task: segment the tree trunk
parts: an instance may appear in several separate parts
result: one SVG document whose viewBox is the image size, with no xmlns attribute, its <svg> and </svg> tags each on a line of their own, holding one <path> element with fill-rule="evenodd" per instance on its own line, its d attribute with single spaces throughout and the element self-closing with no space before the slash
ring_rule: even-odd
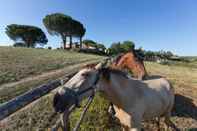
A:
<svg viewBox="0 0 197 131">
<path fill-rule="evenodd" d="M 32 38 L 29 38 L 28 42 L 29 46 L 29 48 L 34 48 L 34 42 Z"/>
<path fill-rule="evenodd" d="M 63 49 L 66 49 L 66 40 L 67 42 L 66 36 L 63 35 L 65 34 L 61 34 L 62 39 L 63 43 Z"/>
<path fill-rule="evenodd" d="M 63 40 L 63 49 L 66 49 L 66 41 L 64 37 Z"/>
<path fill-rule="evenodd" d="M 29 39 L 25 39 L 27 40 L 25 41 L 27 45 L 27 48 L 29 48 L 31 44 Z"/>
<path fill-rule="evenodd" d="M 27 38 L 26 37 L 22 37 L 22 39 L 25 45 L 25 47 L 29 48 L 29 42 Z"/>
<path fill-rule="evenodd" d="M 72 35 L 68 37 L 70 37 L 70 49 L 72 49 Z"/>
<path fill-rule="evenodd" d="M 30 43 L 28 41 L 27 43 L 27 48 L 31 47 L 30 46 Z"/>
<path fill-rule="evenodd" d="M 64 45 L 66 50 L 67 48 L 67 36 L 65 36 L 65 44 Z"/>
<path fill-rule="evenodd" d="M 82 49 L 82 37 L 80 37 L 80 49 Z"/>
</svg>

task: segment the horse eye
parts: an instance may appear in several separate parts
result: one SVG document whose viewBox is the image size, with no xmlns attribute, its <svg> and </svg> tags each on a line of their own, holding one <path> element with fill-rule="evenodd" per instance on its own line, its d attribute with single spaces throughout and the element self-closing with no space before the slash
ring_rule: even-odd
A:
<svg viewBox="0 0 197 131">
<path fill-rule="evenodd" d="M 88 73 L 84 73 L 83 72 L 82 76 L 86 77 L 90 75 Z"/>
</svg>

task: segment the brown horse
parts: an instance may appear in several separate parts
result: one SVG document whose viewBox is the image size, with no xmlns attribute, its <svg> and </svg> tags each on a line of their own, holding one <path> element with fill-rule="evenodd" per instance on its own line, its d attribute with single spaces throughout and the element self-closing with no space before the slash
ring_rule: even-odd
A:
<svg viewBox="0 0 197 131">
<path fill-rule="evenodd" d="M 120 54 L 115 60 L 113 60 L 111 67 L 117 69 L 126 69 L 131 72 L 132 72 L 133 76 L 138 79 L 141 80 L 146 79 L 144 78 L 148 75 L 147 74 L 143 61 L 143 60 L 138 58 L 134 51 L 131 51 L 124 54 Z"/>
</svg>

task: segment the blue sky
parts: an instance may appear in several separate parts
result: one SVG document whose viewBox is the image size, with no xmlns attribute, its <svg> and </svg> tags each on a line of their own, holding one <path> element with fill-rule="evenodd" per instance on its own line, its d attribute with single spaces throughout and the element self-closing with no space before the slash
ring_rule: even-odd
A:
<svg viewBox="0 0 197 131">
<path fill-rule="evenodd" d="M 50 36 L 46 30 L 42 23 L 42 18 L 47 14 L 59 12 L 69 15 L 83 23 L 87 30 L 86 34 L 84 38 L 92 39 L 98 42 L 104 43 L 108 47 L 113 42 L 128 40 L 134 41 L 137 47 L 142 47 L 147 50 L 170 50 L 179 55 L 197 55 L 197 0 L 0 0 L 0 45 L 6 45 L 14 43 L 4 34 L 6 25 L 14 23 L 19 24 L 35 25 L 42 28 L 47 35 L 49 41 L 47 46 L 58 47 L 61 40 L 59 37 Z"/>
</svg>

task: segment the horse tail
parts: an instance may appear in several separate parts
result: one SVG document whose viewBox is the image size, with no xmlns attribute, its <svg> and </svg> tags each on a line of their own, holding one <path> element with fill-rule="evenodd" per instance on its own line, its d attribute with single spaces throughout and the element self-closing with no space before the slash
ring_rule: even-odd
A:
<svg viewBox="0 0 197 131">
<path fill-rule="evenodd" d="M 170 86 L 170 90 L 171 90 L 174 95 L 175 93 L 175 89 L 171 82 L 168 80 Z"/>
<path fill-rule="evenodd" d="M 176 126 L 170 119 L 172 110 L 173 110 L 175 99 L 175 90 L 171 82 L 169 81 L 168 81 L 170 86 L 169 90 L 170 88 L 170 93 L 172 93 L 171 96 L 172 94 L 171 98 L 172 97 L 169 105 L 167 111 L 164 116 L 165 120 L 164 118 L 164 121 L 167 126 L 172 128 L 176 131 L 180 131 L 180 129 L 176 127 Z"/>
</svg>

